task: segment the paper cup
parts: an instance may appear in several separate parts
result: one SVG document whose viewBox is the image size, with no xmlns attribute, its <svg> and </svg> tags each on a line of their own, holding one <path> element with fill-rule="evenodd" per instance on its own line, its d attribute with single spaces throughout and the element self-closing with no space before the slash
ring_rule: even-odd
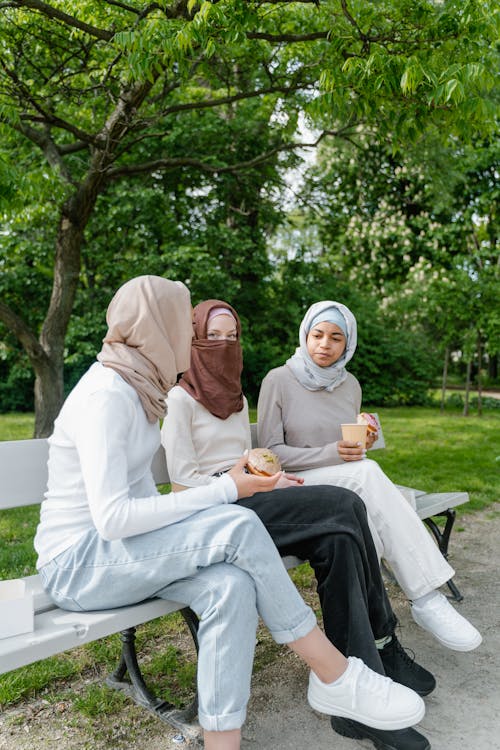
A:
<svg viewBox="0 0 500 750">
<path fill-rule="evenodd" d="M 351 442 L 361 443 L 363 449 L 366 449 L 367 429 L 367 425 L 353 423 L 349 424 L 341 424 L 342 434 L 343 440 Z"/>
</svg>

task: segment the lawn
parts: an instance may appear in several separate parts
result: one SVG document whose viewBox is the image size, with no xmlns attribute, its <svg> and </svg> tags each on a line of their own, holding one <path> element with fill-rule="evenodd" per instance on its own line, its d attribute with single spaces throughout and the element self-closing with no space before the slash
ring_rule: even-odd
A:
<svg viewBox="0 0 500 750">
<path fill-rule="evenodd" d="M 9 440 L 28 439 L 33 437 L 34 429 L 34 415 L 30 413 L 9 413 L 0 415 L 0 440 Z"/>
<path fill-rule="evenodd" d="M 486 410 L 482 417 L 472 416 L 464 418 L 459 410 L 448 409 L 443 415 L 435 408 L 410 408 L 378 409 L 387 447 L 370 454 L 396 483 L 431 491 L 464 490 L 470 492 L 471 504 L 456 510 L 459 514 L 480 509 L 498 502 L 498 474 L 500 467 L 500 409 Z M 119 651 L 119 636 L 113 636 L 0 677 L 0 707 L 6 707 L 32 695 L 42 695 L 47 700 L 56 702 L 63 693 L 80 713 L 92 715 L 98 690 L 100 700 L 104 700 L 107 712 L 120 711 L 122 699 L 102 686 L 100 680 L 114 667 Z M 142 626 L 138 634 L 147 662 L 146 674 L 150 683 L 168 697 L 189 697 L 195 670 L 195 662 L 180 617 L 173 615 Z M 27 575 L 34 572 L 35 558 L 32 541 L 40 510 L 36 506 L 1 512 L 0 517 L 0 578 Z M 0 414 L 0 440 L 32 438 L 34 420 L 31 414 Z M 314 606 L 315 586 L 309 566 L 302 566 L 291 573 L 305 598 Z M 256 669 L 276 656 L 277 649 L 263 633 L 256 659 Z M 76 693 L 74 679 L 88 676 L 91 684 Z M 251 419 L 255 420 L 255 410 L 251 410 Z M 178 644 L 174 650 L 172 640 Z"/>
<path fill-rule="evenodd" d="M 500 499 L 499 487 L 500 453 L 500 410 L 496 409 L 485 412 L 481 418 L 476 415 L 463 417 L 459 411 L 449 411 L 442 415 L 435 409 L 413 408 L 378 409 L 382 425 L 387 448 L 370 454 L 396 483 L 411 486 L 431 492 L 453 491 L 457 490 L 470 492 L 470 504 L 457 512 L 468 512 L 472 509 L 480 509 Z"/>
</svg>

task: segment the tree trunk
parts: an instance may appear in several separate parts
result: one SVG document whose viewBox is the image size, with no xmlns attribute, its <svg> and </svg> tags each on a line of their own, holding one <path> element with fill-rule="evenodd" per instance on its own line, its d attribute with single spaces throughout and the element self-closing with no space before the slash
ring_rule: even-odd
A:
<svg viewBox="0 0 500 750">
<path fill-rule="evenodd" d="M 480 332 L 478 332 L 477 341 L 477 347 L 478 369 L 477 381 L 478 397 L 478 415 L 482 417 L 482 379 L 481 375 L 482 353 L 482 345 Z"/>
<path fill-rule="evenodd" d="M 490 353 L 488 360 L 488 377 L 490 381 L 496 381 L 498 377 L 498 365 L 499 355 L 497 354 Z"/>
<path fill-rule="evenodd" d="M 445 397 L 447 381 L 447 377 L 449 360 L 449 348 L 450 347 L 446 346 L 444 356 L 443 371 L 442 378 L 441 401 L 441 412 L 444 412 L 445 404 Z"/>
<path fill-rule="evenodd" d="M 84 231 L 94 207 L 102 177 L 93 177 L 79 187 L 63 206 L 56 241 L 56 246 L 53 285 L 50 303 L 42 328 L 39 340 L 47 360 L 41 364 L 32 362 L 36 373 L 35 386 L 35 437 L 46 437 L 51 434 L 54 422 L 62 405 L 64 397 L 64 385 L 63 380 L 65 339 L 79 282 L 81 262 L 81 251 Z"/>
<path fill-rule="evenodd" d="M 53 360 L 42 367 L 35 367 L 35 384 L 34 388 L 35 402 L 35 416 L 34 437 L 47 437 L 52 433 L 54 421 L 62 405 L 64 396 L 63 371 L 63 362 L 57 362 Z"/>
<path fill-rule="evenodd" d="M 470 358 L 467 363 L 466 376 L 466 383 L 465 398 L 464 403 L 463 416 L 469 416 L 469 405 L 470 387 L 471 373 L 472 363 L 472 359 Z"/>
<path fill-rule="evenodd" d="M 51 434 L 54 422 L 62 405 L 64 396 L 63 377 L 65 339 L 79 282 L 81 266 L 81 251 L 84 232 L 99 195 L 105 188 L 108 179 L 107 170 L 114 162 L 121 143 L 153 85 L 153 79 L 145 82 L 132 83 L 124 87 L 117 98 L 116 103 L 100 132 L 94 139 L 90 162 L 85 177 L 78 183 L 71 183 L 74 191 L 62 206 L 56 240 L 52 293 L 47 313 L 38 339 L 21 318 L 0 301 L 0 320 L 11 323 L 11 330 L 16 334 L 26 350 L 35 371 L 35 437 L 45 437 Z M 59 167 L 63 163 L 59 155 Z M 156 71 L 154 79 L 160 75 Z"/>
</svg>

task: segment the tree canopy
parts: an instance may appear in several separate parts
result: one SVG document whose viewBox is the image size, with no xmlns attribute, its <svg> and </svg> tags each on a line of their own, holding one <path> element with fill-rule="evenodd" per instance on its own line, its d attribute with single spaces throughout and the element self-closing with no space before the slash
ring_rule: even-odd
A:
<svg viewBox="0 0 500 750">
<path fill-rule="evenodd" d="M 75 306 L 79 312 L 75 326 L 95 328 L 90 316 L 117 285 L 136 272 L 175 272 L 204 294 L 208 284 L 236 300 L 245 316 L 264 297 L 258 292 L 271 267 L 265 240 L 280 222 L 284 170 L 299 163 L 299 145 L 314 147 L 329 140 L 354 143 L 361 132 L 389 139 L 394 153 L 427 134 L 440 139 L 486 138 L 495 132 L 494 72 L 497 64 L 498 10 L 493 2 L 383 0 L 376 2 L 338 0 L 290 2 L 233 0 L 159 2 L 0 0 L 0 195 L 2 210 L 0 322 L 4 325 L 6 346 L 15 340 L 21 344 L 35 373 L 36 434 L 48 435 L 64 395 L 63 369 Z M 300 112 L 318 133 L 304 145 L 296 131 Z"/>
</svg>

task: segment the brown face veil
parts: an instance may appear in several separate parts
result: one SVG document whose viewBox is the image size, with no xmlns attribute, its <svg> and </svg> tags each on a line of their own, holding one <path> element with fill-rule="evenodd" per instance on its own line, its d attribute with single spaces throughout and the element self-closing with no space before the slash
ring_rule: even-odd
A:
<svg viewBox="0 0 500 750">
<path fill-rule="evenodd" d="M 112 368 L 137 391 L 148 420 L 153 423 L 165 414 L 165 398 L 169 389 L 175 385 L 178 374 L 189 368 L 192 332 L 190 295 L 189 291 L 182 283 L 151 275 L 143 275 L 130 280 L 119 288 L 108 307 L 107 314 L 108 331 L 103 341 L 103 346 L 97 358 L 104 366 Z"/>
<path fill-rule="evenodd" d="M 243 363 L 241 344 L 241 324 L 236 311 L 227 303 L 217 299 L 212 299 L 200 303 L 194 308 L 193 315 L 194 338 L 192 342 L 191 365 L 180 380 L 178 384 L 217 418 L 226 419 L 233 413 L 241 411 L 243 407 L 243 396 L 241 382 Z M 237 340 L 209 340 L 206 335 L 210 312 L 215 308 L 225 308 L 232 314 L 236 322 Z"/>
</svg>

